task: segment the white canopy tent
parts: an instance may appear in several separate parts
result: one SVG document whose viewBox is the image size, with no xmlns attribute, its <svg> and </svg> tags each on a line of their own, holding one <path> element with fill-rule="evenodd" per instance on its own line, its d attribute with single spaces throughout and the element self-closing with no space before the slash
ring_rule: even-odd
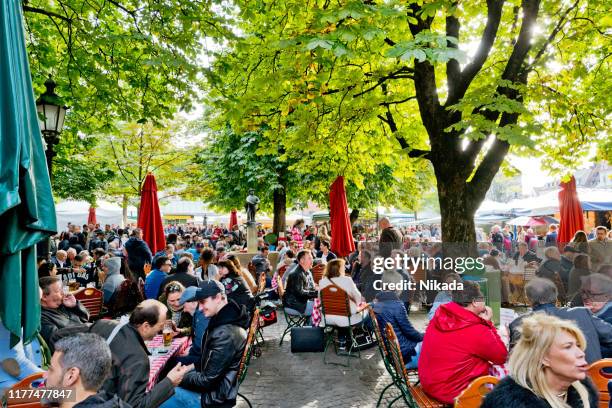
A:
<svg viewBox="0 0 612 408">
<path fill-rule="evenodd" d="M 56 212 L 58 229 L 63 230 L 70 223 L 78 225 L 86 224 L 88 219 L 90 204 L 85 201 L 78 201 L 68 200 L 56 204 Z M 100 225 L 109 224 L 122 225 L 122 209 L 119 205 L 105 201 L 98 201 L 96 209 L 96 219 Z M 128 218 L 137 218 L 136 207 L 131 206 L 128 209 Z"/>
</svg>

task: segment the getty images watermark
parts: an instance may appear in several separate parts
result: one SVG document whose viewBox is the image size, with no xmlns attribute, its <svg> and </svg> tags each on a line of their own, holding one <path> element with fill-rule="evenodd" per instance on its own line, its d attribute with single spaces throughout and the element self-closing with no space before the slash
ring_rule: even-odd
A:
<svg viewBox="0 0 612 408">
<path fill-rule="evenodd" d="M 391 257 L 374 257 L 372 264 L 372 271 L 377 274 L 381 275 L 387 270 L 402 270 L 409 271 L 413 275 L 419 270 L 439 270 L 452 271 L 459 274 L 476 269 L 481 270 L 485 268 L 482 257 L 427 257 L 423 254 L 418 257 L 412 257 L 406 254 L 398 253 Z M 373 282 L 375 291 L 419 290 L 452 291 L 463 290 L 463 283 L 454 281 L 449 283 L 431 279 L 427 279 L 418 281 L 404 280 L 397 282 L 383 282 L 382 279 L 378 279 Z"/>
</svg>

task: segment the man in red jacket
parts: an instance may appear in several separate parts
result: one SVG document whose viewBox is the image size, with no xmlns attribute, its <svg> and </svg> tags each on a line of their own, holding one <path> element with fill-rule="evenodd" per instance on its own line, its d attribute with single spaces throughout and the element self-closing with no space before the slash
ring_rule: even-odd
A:
<svg viewBox="0 0 612 408">
<path fill-rule="evenodd" d="M 463 289 L 452 292 L 453 301 L 447 304 L 441 305 L 425 332 L 420 358 L 418 363 L 420 383 L 424 391 L 433 398 L 445 403 L 452 404 L 457 396 L 476 378 L 488 374 L 492 364 L 505 364 L 508 352 L 491 321 L 492 313 L 491 309 L 485 305 L 485 299 L 476 283 L 469 281 L 464 281 Z"/>
</svg>

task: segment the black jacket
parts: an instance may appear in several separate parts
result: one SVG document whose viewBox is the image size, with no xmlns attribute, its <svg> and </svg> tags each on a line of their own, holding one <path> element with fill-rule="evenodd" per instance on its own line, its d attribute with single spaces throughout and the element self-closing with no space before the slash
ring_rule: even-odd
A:
<svg viewBox="0 0 612 408">
<path fill-rule="evenodd" d="M 89 408 L 87 407 L 96 408 L 131 408 L 131 406 L 123 401 L 116 395 L 111 396 L 105 393 L 98 393 L 87 398 L 74 406 L 73 408 Z"/>
<path fill-rule="evenodd" d="M 182 381 L 180 386 L 186 389 L 201 393 L 201 401 L 202 407 L 219 406 L 234 406 L 238 391 L 238 372 L 241 359 L 246 344 L 247 334 L 246 330 L 249 325 L 249 317 L 245 307 L 237 305 L 233 300 L 228 300 L 228 304 L 221 309 L 218 314 L 211 318 L 209 325 L 202 341 L 201 371 L 192 371 L 186 374 Z"/>
<path fill-rule="evenodd" d="M 132 271 L 138 271 L 142 270 L 145 264 L 152 262 L 152 254 L 146 242 L 142 240 L 135 237 L 130 237 L 124 245 L 124 248 L 128 254 L 127 262 L 129 267 Z"/>
<path fill-rule="evenodd" d="M 307 272 L 299 265 L 290 272 L 287 278 L 286 289 L 283 301 L 284 306 L 298 311 L 301 313 L 305 313 L 306 305 L 308 300 L 316 298 L 318 294 L 313 285 L 310 285 L 307 276 Z"/>
<path fill-rule="evenodd" d="M 607 358 L 612 356 L 606 354 L 608 350 L 612 350 L 612 325 L 595 316 L 594 317 L 588 309 L 582 307 L 572 308 L 558 308 L 551 304 L 537 306 L 533 308 L 533 312 L 525 314 L 512 321 L 509 326 L 510 332 L 510 349 L 518 342 L 521 334 L 519 330 L 523 319 L 537 312 L 542 312 L 562 319 L 574 321 L 578 327 L 582 330 L 587 342 L 585 353 L 585 359 L 590 364 L 602 358 Z"/>
<path fill-rule="evenodd" d="M 150 372 L 149 353 L 144 341 L 136 329 L 128 323 L 120 329 L 110 345 L 113 359 L 111 374 L 100 389 L 110 395 L 117 395 L 123 400 L 135 408 L 157 408 L 174 394 L 174 387 L 168 378 L 164 378 L 153 387 L 151 391 L 146 392 Z M 99 320 L 91 327 L 90 331 L 99 335 L 106 340 L 119 322 L 111 320 Z"/>
<path fill-rule="evenodd" d="M 551 408 L 550 404 L 545 400 L 538 397 L 532 392 L 516 383 L 509 375 L 499 383 L 492 392 L 487 395 L 480 408 Z M 567 404 L 573 408 L 582 408 L 583 405 L 578 393 L 573 387 L 569 387 L 567 397 Z M 598 406 L 598 394 L 589 380 L 586 379 L 581 382 L 588 388 L 590 407 L 595 408 Z"/>
<path fill-rule="evenodd" d="M 225 289 L 228 299 L 232 299 L 239 305 L 245 305 L 248 312 L 252 313 L 255 307 L 255 300 L 251 292 L 242 277 L 238 276 L 227 276 L 220 280 Z"/>
<path fill-rule="evenodd" d="M 392 250 L 396 249 L 400 249 L 402 246 L 403 237 L 401 233 L 395 227 L 391 226 L 382 230 L 379 241 L 379 252 L 380 256 L 385 257 L 390 257 Z"/>
<path fill-rule="evenodd" d="M 82 325 L 82 324 L 88 322 L 89 314 L 86 308 L 77 300 L 77 305 L 73 308 L 68 308 L 63 305 L 56 309 L 41 307 L 41 327 L 40 332 L 42 337 L 50 348 L 52 354 L 54 350 L 52 336 L 57 330 L 72 326 Z"/>
</svg>

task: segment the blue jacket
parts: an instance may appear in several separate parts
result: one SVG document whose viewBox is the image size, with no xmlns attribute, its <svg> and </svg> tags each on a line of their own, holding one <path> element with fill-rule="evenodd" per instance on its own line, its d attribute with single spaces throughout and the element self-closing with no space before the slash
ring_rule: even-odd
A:
<svg viewBox="0 0 612 408">
<path fill-rule="evenodd" d="M 407 313 L 404 305 L 393 292 L 380 292 L 377 296 L 378 303 L 374 303 L 373 308 L 377 318 L 381 332 L 385 337 L 385 329 L 387 322 L 392 325 L 398 339 L 403 357 L 405 362 L 409 361 L 416 353 L 415 350 L 416 345 L 423 340 L 423 334 L 417 331 L 412 325 L 408 319 Z"/>
<path fill-rule="evenodd" d="M 160 289 L 162 282 L 167 278 L 167 274 L 157 269 L 153 269 L 147 276 L 145 282 L 145 286 L 144 290 L 146 299 L 156 299 Z"/>
</svg>

